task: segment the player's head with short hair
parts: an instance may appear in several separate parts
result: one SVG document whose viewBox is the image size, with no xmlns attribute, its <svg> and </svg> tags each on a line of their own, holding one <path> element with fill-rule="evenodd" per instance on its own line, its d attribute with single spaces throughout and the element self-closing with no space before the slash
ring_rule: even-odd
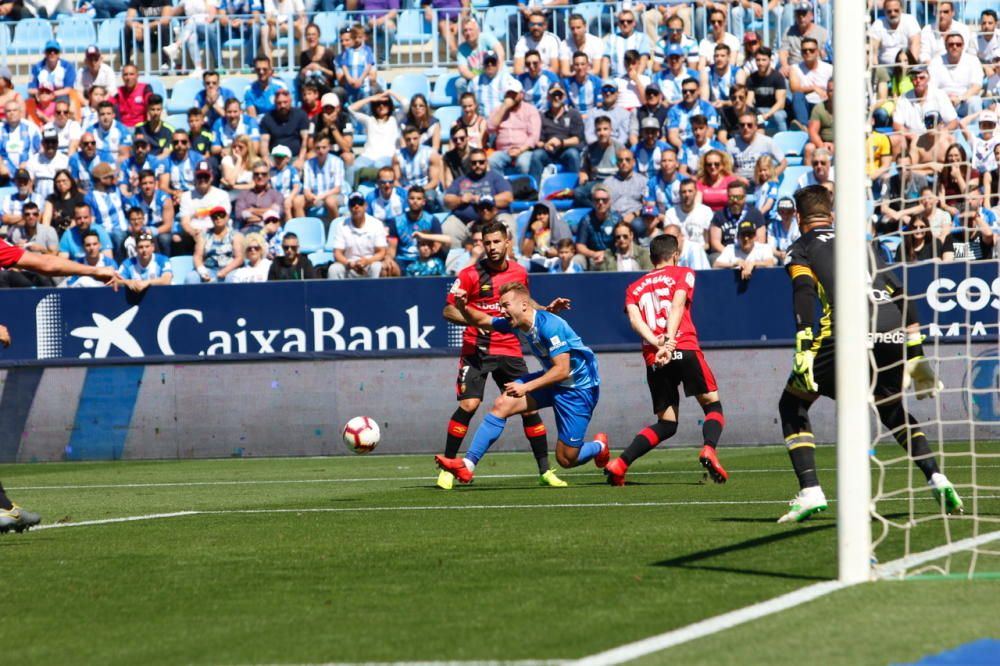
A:
<svg viewBox="0 0 1000 666">
<path fill-rule="evenodd" d="M 520 282 L 508 282 L 501 286 L 499 296 L 499 305 L 501 310 L 513 325 L 530 324 L 534 303 L 527 286 Z"/>
<path fill-rule="evenodd" d="M 819 224 L 829 224 L 832 220 L 832 197 L 830 191 L 822 185 L 811 185 L 797 191 L 794 196 L 801 231 L 808 231 L 803 227 Z"/>
<path fill-rule="evenodd" d="M 678 240 L 674 235 L 662 234 L 652 239 L 649 246 L 650 254 L 650 259 L 655 268 L 664 264 L 676 265 L 679 252 L 679 247 Z"/>
<path fill-rule="evenodd" d="M 506 239 L 508 235 L 508 231 L 506 225 L 499 221 L 493 221 L 482 225 L 480 230 L 484 238 L 488 235 L 493 234 L 501 234 Z"/>
</svg>

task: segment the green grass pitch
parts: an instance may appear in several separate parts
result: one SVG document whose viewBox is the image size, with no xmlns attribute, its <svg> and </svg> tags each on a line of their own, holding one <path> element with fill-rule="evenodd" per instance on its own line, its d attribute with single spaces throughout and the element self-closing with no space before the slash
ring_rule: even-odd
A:
<svg viewBox="0 0 1000 666">
<path fill-rule="evenodd" d="M 5 664 L 290 664 L 341 662 L 568 660 L 582 657 L 753 604 L 836 576 L 836 525 L 833 510 L 796 527 L 774 524 L 797 488 L 783 447 L 719 450 L 732 479 L 725 487 L 705 482 L 694 449 L 658 450 L 635 465 L 626 488 L 609 488 L 592 465 L 560 474 L 572 485 L 565 489 L 539 488 L 527 453 L 491 455 L 478 467 L 475 483 L 446 493 L 433 487 L 436 472 L 430 455 L 24 465 L 0 466 L 0 477 L 16 502 L 42 513 L 47 524 L 191 511 L 192 515 L 41 530 L 0 536 L 4 621 L 0 630 Z M 643 663 L 698 664 L 877 664 L 911 661 L 982 637 L 997 637 L 996 609 L 1000 580 L 984 576 L 972 581 L 939 579 L 869 584 L 834 593 L 809 604 L 640 659 Z M 914 550 L 942 543 L 944 521 L 924 523 L 913 532 Z M 834 449 L 821 446 L 818 457 L 827 497 L 835 496 Z M 1000 486 L 1000 465 L 984 459 L 976 470 L 979 485 Z M 969 482 L 969 459 L 949 456 L 946 471 L 956 484 Z M 984 493 L 977 502 L 981 516 L 1000 517 L 998 493 Z M 902 537 L 894 537 L 878 555 L 883 562 L 902 555 Z M 948 520 L 953 539 L 972 534 L 973 520 Z M 977 572 L 1000 572 L 999 558 L 980 557 Z M 914 507 L 925 516 L 937 510 L 922 490 Z M 892 467 L 892 483 L 906 479 L 905 465 Z M 966 556 L 957 556 L 952 570 L 965 572 Z M 905 501 L 886 508 L 905 513 Z"/>
</svg>

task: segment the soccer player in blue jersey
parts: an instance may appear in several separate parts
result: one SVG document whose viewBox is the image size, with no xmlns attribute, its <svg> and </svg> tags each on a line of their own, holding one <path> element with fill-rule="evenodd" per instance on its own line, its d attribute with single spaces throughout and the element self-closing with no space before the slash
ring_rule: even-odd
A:
<svg viewBox="0 0 1000 666">
<path fill-rule="evenodd" d="M 587 429 L 598 401 L 600 381 L 596 357 L 564 319 L 545 310 L 533 301 L 526 285 L 512 281 L 501 286 L 499 303 L 503 317 L 491 317 L 486 313 L 466 308 L 467 296 L 461 288 L 454 291 L 455 306 L 470 325 L 489 330 L 516 334 L 519 339 L 527 344 L 544 369 L 508 383 L 477 430 L 465 459 L 456 459 L 434 456 L 438 466 L 450 472 L 463 483 L 471 483 L 476 465 L 502 433 L 508 417 L 525 412 L 550 407 L 554 409 L 558 435 L 556 459 L 563 468 L 579 466 L 593 459 L 598 468 L 606 467 L 610 456 L 605 433 L 596 433 L 594 440 L 584 442 Z"/>
</svg>

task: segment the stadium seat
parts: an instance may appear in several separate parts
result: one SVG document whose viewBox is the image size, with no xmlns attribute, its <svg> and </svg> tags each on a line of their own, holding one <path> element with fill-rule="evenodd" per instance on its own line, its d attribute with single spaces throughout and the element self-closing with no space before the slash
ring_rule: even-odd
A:
<svg viewBox="0 0 1000 666">
<path fill-rule="evenodd" d="M 461 106 L 444 106 L 435 110 L 433 116 L 437 118 L 441 126 L 441 138 L 443 142 L 450 140 L 450 132 L 452 127 L 462 114 Z"/>
<path fill-rule="evenodd" d="M 188 130 L 189 128 L 188 118 L 186 113 L 169 114 L 163 121 L 175 129 L 181 129 Z"/>
<path fill-rule="evenodd" d="M 997 7 L 996 0 L 965 0 L 964 17 L 964 22 L 978 25 L 982 11 L 988 9 L 996 11 Z"/>
<path fill-rule="evenodd" d="M 184 284 L 187 275 L 194 269 L 193 256 L 189 255 L 179 255 L 170 257 L 171 266 L 173 271 L 173 274 L 171 283 L 175 285 Z"/>
<path fill-rule="evenodd" d="M 777 148 L 786 158 L 789 164 L 797 166 L 803 164 L 804 150 L 805 146 L 808 142 L 808 133 L 801 131 L 783 131 L 775 134 L 773 140 Z"/>
<path fill-rule="evenodd" d="M 0 46 L 0 53 L 5 53 L 9 51 L 11 35 L 9 29 L 6 24 L 0 23 Z"/>
<path fill-rule="evenodd" d="M 571 190 L 578 186 L 578 173 L 558 173 L 551 176 L 544 181 L 539 196 L 539 200 L 547 200 L 547 198 L 555 193 L 565 190 Z M 550 199 L 551 203 L 559 210 L 567 210 L 573 208 L 573 199 L 570 197 L 563 199 Z"/>
<path fill-rule="evenodd" d="M 576 208 L 565 211 L 562 216 L 564 220 L 575 235 L 580 223 L 584 217 L 591 212 L 592 208 Z"/>
<path fill-rule="evenodd" d="M 275 74 L 277 78 L 286 84 L 291 93 L 293 104 L 297 106 L 300 102 L 299 97 L 297 81 L 297 73 L 293 72 L 283 72 Z"/>
<path fill-rule="evenodd" d="M 520 256 L 520 245 L 528 225 L 532 211 L 529 209 L 521 212 L 516 218 L 515 229 L 516 227 L 514 242 L 515 253 Z"/>
<path fill-rule="evenodd" d="M 530 183 L 530 187 L 536 191 L 539 189 L 537 183 L 533 177 L 529 175 L 517 174 L 507 176 L 507 179 L 513 187 L 515 182 L 526 179 Z M 510 210 L 513 212 L 518 212 L 530 209 L 536 201 L 522 201 L 516 200 L 511 203 Z"/>
<path fill-rule="evenodd" d="M 50 22 L 42 19 L 32 18 L 23 18 L 15 24 L 14 35 L 9 47 L 10 53 L 38 55 L 40 60 L 41 47 L 49 40 L 53 39 L 52 27 Z"/>
<path fill-rule="evenodd" d="M 220 86 L 231 90 L 241 102 L 246 89 L 252 84 L 253 80 L 249 78 L 240 76 L 229 76 L 221 79 Z"/>
<path fill-rule="evenodd" d="M 432 107 L 440 107 L 457 105 L 459 101 L 458 97 L 457 84 L 461 76 L 456 73 L 447 73 L 439 76 L 436 80 L 433 91 L 428 100 Z"/>
<path fill-rule="evenodd" d="M 349 20 L 346 14 L 339 12 L 319 12 L 313 16 L 313 21 L 320 29 L 320 43 L 327 45 L 333 45 L 339 43 L 339 33 L 342 26 L 348 24 Z"/>
<path fill-rule="evenodd" d="M 324 224 L 319 218 L 313 217 L 303 217 L 290 219 L 284 226 L 285 232 L 294 232 L 298 237 L 302 254 L 310 254 L 324 248 Z"/>
<path fill-rule="evenodd" d="M 98 27 L 96 43 L 102 51 L 107 55 L 121 53 L 125 23 L 123 18 L 113 18 L 102 21 Z"/>
<path fill-rule="evenodd" d="M 319 250 L 308 255 L 310 262 L 315 266 L 332 263 L 334 260 L 334 255 L 330 252 L 326 250 Z"/>
<path fill-rule="evenodd" d="M 426 31 L 421 10 L 415 9 L 405 9 L 399 13 L 396 32 L 394 38 L 395 43 L 402 45 L 425 44 L 429 42 L 433 37 Z"/>
<path fill-rule="evenodd" d="M 411 99 L 417 94 L 421 94 L 429 100 L 431 92 L 428 78 L 422 74 L 401 74 L 392 79 L 388 88 L 407 100 Z"/>
<path fill-rule="evenodd" d="M 14 85 L 14 90 L 20 95 L 23 100 L 27 100 L 29 98 L 28 91 L 28 83 L 19 83 Z"/>
<path fill-rule="evenodd" d="M 201 78 L 185 78 L 177 81 L 174 85 L 170 92 L 170 96 L 166 103 L 166 108 L 167 112 L 172 114 L 183 113 L 195 105 L 195 95 L 204 88 Z"/>
<path fill-rule="evenodd" d="M 812 168 L 808 166 L 801 165 L 797 166 L 791 166 L 787 167 L 783 174 L 778 193 L 778 197 L 788 196 L 792 196 L 798 188 L 797 181 L 803 174 L 811 172 Z"/>
<path fill-rule="evenodd" d="M 517 13 L 518 7 L 511 5 L 491 7 L 484 13 L 482 24 L 484 30 L 488 30 L 498 39 L 503 41 L 507 34 L 509 29 L 509 17 Z"/>
<path fill-rule="evenodd" d="M 139 81 L 149 85 L 154 93 L 160 95 L 165 101 L 169 98 L 164 84 L 160 77 L 156 76 L 139 76 Z"/>
<path fill-rule="evenodd" d="M 97 36 L 94 23 L 90 18 L 82 15 L 68 16 L 60 16 L 57 26 L 57 37 L 64 51 L 72 53 L 83 53 L 88 46 L 97 42 Z"/>
<path fill-rule="evenodd" d="M 599 19 L 602 13 L 605 9 L 605 3 L 599 2 L 584 2 L 573 6 L 572 11 L 584 17 L 587 23 L 589 30 L 592 23 Z"/>
</svg>

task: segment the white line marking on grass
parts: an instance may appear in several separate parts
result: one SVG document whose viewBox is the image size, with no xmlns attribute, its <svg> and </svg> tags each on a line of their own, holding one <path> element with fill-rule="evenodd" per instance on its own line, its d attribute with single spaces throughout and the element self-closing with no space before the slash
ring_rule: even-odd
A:
<svg viewBox="0 0 1000 666">
<path fill-rule="evenodd" d="M 79 527 L 110 524 L 143 521 L 177 517 L 197 515 L 199 511 L 182 511 L 169 513 L 152 514 L 114 518 L 92 520 L 76 522 L 57 523 L 45 524 L 34 527 L 33 530 L 40 530 L 73 527 Z"/>
<path fill-rule="evenodd" d="M 319 664 L 301 664 L 292 666 L 557 666 L 570 663 L 571 660 L 514 660 L 510 661 L 490 660 L 480 661 L 411 661 L 389 662 L 331 662 Z"/>
<path fill-rule="evenodd" d="M 903 575 L 908 570 L 926 563 L 941 559 L 955 552 L 972 549 L 1000 539 L 1000 530 L 967 538 L 920 553 L 911 555 L 889 562 L 884 565 L 878 565 L 875 569 L 877 576 L 884 579 L 897 578 Z"/>
</svg>

